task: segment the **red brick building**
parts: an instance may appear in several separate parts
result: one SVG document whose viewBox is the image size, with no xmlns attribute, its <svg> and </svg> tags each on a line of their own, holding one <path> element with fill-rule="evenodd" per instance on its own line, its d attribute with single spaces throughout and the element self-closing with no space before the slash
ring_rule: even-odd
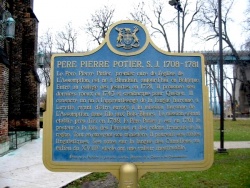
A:
<svg viewBox="0 0 250 188">
<path fill-rule="evenodd" d="M 0 0 L 0 17 L 3 21 L 3 16 L 7 10 L 15 21 L 15 39 L 8 39 L 2 36 L 0 40 L 0 121 L 0 155 L 12 148 L 17 148 L 18 144 L 34 138 L 38 138 L 40 134 L 39 121 L 39 89 L 40 83 L 39 78 L 36 72 L 36 58 L 38 34 L 38 20 L 33 12 L 33 0 Z M 1 24 L 1 29 L 5 30 L 5 25 Z M 5 33 L 1 31 L 2 34 Z"/>
</svg>

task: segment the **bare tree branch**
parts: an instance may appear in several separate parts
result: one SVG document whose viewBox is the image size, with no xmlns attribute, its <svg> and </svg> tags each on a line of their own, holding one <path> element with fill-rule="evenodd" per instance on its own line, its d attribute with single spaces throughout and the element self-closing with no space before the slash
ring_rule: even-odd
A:
<svg viewBox="0 0 250 188">
<path fill-rule="evenodd" d="M 93 40 L 94 41 L 95 41 L 100 45 L 102 41 L 105 37 L 108 30 L 108 29 L 113 22 L 112 21 L 114 14 L 115 9 L 111 8 L 107 6 L 104 6 L 104 8 L 100 10 L 97 10 L 95 13 L 91 15 L 91 19 L 88 21 L 87 25 L 84 29 L 88 35 L 90 35 Z"/>
<path fill-rule="evenodd" d="M 52 34 L 50 30 L 48 30 L 44 35 L 40 37 L 39 48 L 39 52 L 42 52 L 44 55 L 44 65 L 40 67 L 39 71 L 38 71 L 40 79 L 41 79 L 42 83 L 44 83 L 46 87 L 50 86 L 50 68 L 51 66 L 50 61 L 52 54 L 53 47 L 54 43 L 54 39 Z"/>
<path fill-rule="evenodd" d="M 140 4 L 137 6 L 141 8 L 139 8 L 134 10 L 134 13 L 130 13 L 133 19 L 139 21 L 143 23 L 145 23 L 151 27 L 153 31 L 151 33 L 152 36 L 159 34 L 162 36 L 165 42 L 167 50 L 171 53 L 171 47 L 170 43 L 169 38 L 172 37 L 172 33 L 168 30 L 170 29 L 174 23 L 177 27 L 177 15 L 175 14 L 170 15 L 168 14 L 163 14 L 167 12 L 168 12 L 166 6 L 171 7 L 168 3 L 168 1 L 154 0 L 152 8 L 153 6 L 151 13 L 152 12 L 154 16 L 149 16 L 149 11 L 145 10 L 145 4 Z M 192 24 L 194 24 L 198 19 L 199 13 L 203 4 L 202 5 L 202 0 L 196 0 L 196 5 L 194 10 L 191 10 L 192 5 L 189 3 L 193 1 L 189 0 L 185 0 L 184 5 L 183 3 L 184 7 L 182 14 L 180 15 L 182 16 L 181 21 L 182 34 L 181 43 L 181 52 L 185 51 L 184 50 L 186 34 L 190 28 Z"/>
<path fill-rule="evenodd" d="M 64 52 L 65 53 L 72 53 L 76 52 L 77 35 L 78 35 L 76 30 L 72 28 L 72 24 L 70 21 L 65 27 L 65 31 L 58 32 L 55 39 L 56 41 L 56 48 L 60 51 Z"/>
<path fill-rule="evenodd" d="M 250 85 L 246 75 L 246 62 L 241 60 L 241 57 L 232 42 L 228 34 L 228 29 L 227 27 L 230 21 L 232 21 L 232 20 L 229 16 L 229 14 L 233 5 L 234 0 L 227 0 L 229 1 L 224 0 L 222 6 L 223 6 L 222 25 L 223 30 L 222 35 L 222 39 L 227 46 L 225 47 L 230 49 L 231 53 L 231 54 L 235 59 L 235 63 L 239 68 L 239 72 L 241 73 L 236 76 L 239 76 L 233 79 L 238 80 L 242 80 L 242 82 L 245 88 L 247 88 L 246 95 L 248 99 L 248 103 L 250 106 Z M 200 22 L 202 25 L 204 29 L 204 27 L 208 28 L 208 32 L 205 37 L 206 40 L 210 40 L 215 39 L 217 42 L 219 38 L 218 25 L 218 19 L 217 0 L 207 0 L 206 6 L 204 7 L 202 12 L 203 14 L 202 19 L 201 17 Z M 235 86 L 233 86 L 233 89 L 235 89 Z"/>
</svg>

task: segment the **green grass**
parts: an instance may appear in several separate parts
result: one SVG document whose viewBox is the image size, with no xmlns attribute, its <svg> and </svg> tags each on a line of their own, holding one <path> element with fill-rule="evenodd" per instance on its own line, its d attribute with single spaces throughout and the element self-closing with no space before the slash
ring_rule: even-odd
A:
<svg viewBox="0 0 250 188">
<path fill-rule="evenodd" d="M 224 121 L 224 140 L 227 141 L 250 141 L 250 119 L 246 120 L 242 120 L 238 119 L 237 121 L 227 120 Z M 220 121 L 221 120 L 218 119 L 214 120 L 214 141 L 220 141 Z"/>
<path fill-rule="evenodd" d="M 139 187 L 142 188 L 250 188 L 250 149 L 229 149 L 227 154 L 219 154 L 215 152 L 215 159 L 213 164 L 211 168 L 207 170 L 203 171 L 183 172 L 162 172 L 146 173 L 139 181 Z M 64 187 L 65 188 L 81 188 L 83 183 L 84 182 L 93 181 L 101 178 L 102 179 L 106 177 L 107 173 L 100 173 L 96 172 L 89 175 L 79 179 Z"/>
<path fill-rule="evenodd" d="M 187 188 L 191 187 L 198 188 L 203 188 L 211 187 L 215 188 L 219 187 L 234 188 L 245 188 L 250 187 L 250 149 L 230 149 L 227 154 L 221 154 L 215 153 L 215 158 L 214 163 L 210 169 L 204 171 L 186 172 L 174 172 L 148 173 L 141 178 L 139 182 L 140 188 Z"/>
<path fill-rule="evenodd" d="M 140 188 L 208 188 L 250 188 L 250 149 L 228 149 L 226 154 L 219 154 L 215 151 L 214 162 L 210 169 L 203 171 L 185 172 L 161 172 L 147 173 L 139 180 L 139 184 Z M 224 135 L 225 141 L 250 141 L 250 119 L 248 120 L 236 120 L 238 121 L 226 120 L 224 122 L 224 129 L 225 131 Z M 89 175 L 79 179 L 73 182 L 69 185 L 63 188 L 80 188 L 83 182 L 96 180 L 100 178 L 105 178 L 108 173 L 100 173 L 96 172 Z M 214 122 L 214 140 L 219 142 L 220 138 L 220 120 L 215 119 Z"/>
</svg>

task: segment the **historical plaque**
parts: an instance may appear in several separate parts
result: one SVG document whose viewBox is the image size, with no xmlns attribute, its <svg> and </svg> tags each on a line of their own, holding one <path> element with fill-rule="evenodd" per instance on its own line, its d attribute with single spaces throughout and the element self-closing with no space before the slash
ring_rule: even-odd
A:
<svg viewBox="0 0 250 188">
<path fill-rule="evenodd" d="M 52 56 L 51 73 L 51 85 L 48 90 L 47 107 L 44 126 L 44 163 L 47 168 L 53 171 L 108 171 L 116 174 L 123 163 L 134 163 L 138 169 L 139 175 L 149 171 L 194 170 L 201 170 L 209 168 L 213 161 L 212 115 L 209 110 L 207 89 L 204 78 L 204 60 L 202 55 L 194 53 L 173 54 L 164 51 L 155 46 L 149 37 L 148 32 L 142 24 L 132 21 L 124 21 L 113 24 L 110 28 L 104 41 L 96 50 L 84 53 L 62 54 L 56 54 Z"/>
</svg>

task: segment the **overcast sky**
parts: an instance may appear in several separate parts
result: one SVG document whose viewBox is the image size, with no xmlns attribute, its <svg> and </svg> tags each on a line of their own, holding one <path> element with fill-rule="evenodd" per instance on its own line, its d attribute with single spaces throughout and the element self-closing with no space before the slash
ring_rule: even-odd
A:
<svg viewBox="0 0 250 188">
<path fill-rule="evenodd" d="M 128 18 L 130 13 L 133 9 L 134 5 L 137 5 L 140 0 L 128 0 L 124 1 L 114 0 L 91 0 L 87 1 L 81 0 L 74 0 L 70 1 L 66 0 L 34 0 L 34 11 L 39 21 L 39 35 L 43 34 L 49 29 L 57 31 L 63 30 L 66 25 L 71 21 L 74 27 L 74 28 L 78 29 L 86 25 L 86 20 L 91 18 L 90 17 L 92 13 L 93 15 L 96 10 L 100 10 L 104 5 L 109 5 L 115 8 L 114 21 L 124 20 Z M 243 41 L 242 33 L 240 25 L 244 18 L 244 11 L 247 5 L 247 0 L 235 0 L 234 7 L 232 11 L 233 16 L 234 20 L 232 27 L 229 31 L 230 31 L 232 36 L 233 36 L 231 40 L 239 46 Z M 82 40 L 85 45 L 86 43 L 86 36 L 83 31 L 80 31 L 80 34 L 82 34 L 80 44 Z M 170 14 L 174 12 L 173 7 L 167 7 Z M 193 43 L 193 46 L 190 48 L 195 48 L 196 44 Z M 177 40 L 177 37 L 174 37 L 174 40 Z M 86 50 L 85 48 L 81 50 Z M 177 48 L 177 45 L 174 47 Z"/>
<path fill-rule="evenodd" d="M 86 21 L 91 18 L 91 14 L 95 14 L 95 11 L 99 10 L 105 5 L 112 6 L 115 10 L 114 16 L 116 21 L 124 19 L 123 20 L 127 19 L 129 10 L 131 9 L 131 5 L 136 4 L 141 0 L 128 0 L 124 1 L 112 0 L 92 0 L 88 1 L 80 0 L 74 0 L 70 1 L 64 0 L 34 0 L 34 11 L 39 21 L 39 35 L 41 35 L 49 29 L 53 29 L 55 31 L 63 30 L 68 23 L 72 22 L 73 27 L 77 29 L 82 28 L 86 25 Z M 81 41 L 87 41 L 86 36 L 82 30 L 77 34 L 82 34 L 85 36 L 81 36 Z"/>
<path fill-rule="evenodd" d="M 70 1 L 66 0 L 34 0 L 34 12 L 37 17 L 39 21 L 39 35 L 43 35 L 48 29 L 53 29 L 51 30 L 58 31 L 63 30 L 68 23 L 71 22 L 75 28 L 83 27 L 86 23 L 86 21 L 96 10 L 100 10 L 104 5 L 112 5 L 113 8 L 115 8 L 114 21 L 126 20 L 129 16 L 129 12 L 141 1 L 139 0 L 128 0 L 124 1 L 114 0 L 91 0 L 87 1 L 81 0 L 74 0 Z M 232 16 L 234 20 L 229 30 L 232 42 L 237 44 L 238 48 L 245 41 L 244 36 L 241 29 L 241 25 L 245 15 L 244 12 L 247 6 L 247 0 L 235 0 L 234 6 L 232 10 Z M 191 42 L 187 42 L 189 50 L 211 50 L 212 45 L 207 44 L 205 47 L 204 44 L 197 45 L 193 39 Z M 87 50 L 86 42 L 87 38 L 86 34 L 82 31 L 80 31 L 81 36 L 78 42 L 78 45 L 84 45 L 81 49 L 83 51 Z M 171 44 L 173 50 L 177 51 L 177 36 L 170 38 L 174 41 Z M 174 14 L 177 12 L 171 6 L 167 6 L 167 14 Z M 157 43 L 156 39 L 152 39 L 156 44 L 159 47 L 165 50 L 167 49 Z M 175 28 L 173 32 L 177 33 L 177 28 Z"/>
</svg>

